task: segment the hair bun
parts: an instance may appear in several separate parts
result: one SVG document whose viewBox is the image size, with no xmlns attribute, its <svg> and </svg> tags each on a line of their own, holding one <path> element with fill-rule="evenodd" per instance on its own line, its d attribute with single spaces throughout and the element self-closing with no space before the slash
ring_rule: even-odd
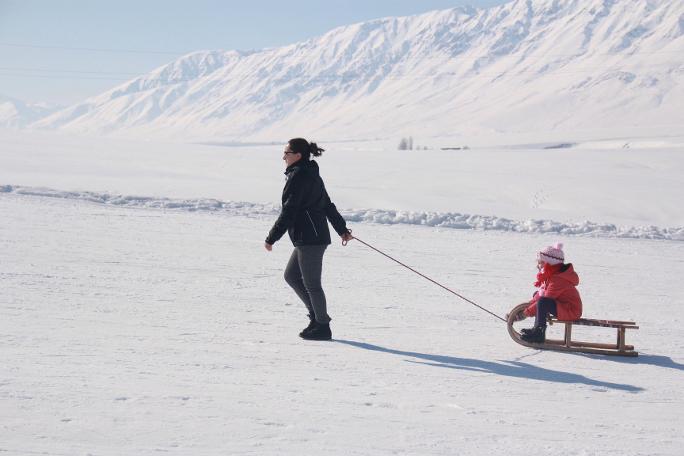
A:
<svg viewBox="0 0 684 456">
<path fill-rule="evenodd" d="M 320 148 L 315 142 L 312 142 L 311 141 L 310 146 L 311 155 L 316 156 L 316 157 L 321 156 L 321 155 L 324 150 L 325 149 Z"/>
</svg>

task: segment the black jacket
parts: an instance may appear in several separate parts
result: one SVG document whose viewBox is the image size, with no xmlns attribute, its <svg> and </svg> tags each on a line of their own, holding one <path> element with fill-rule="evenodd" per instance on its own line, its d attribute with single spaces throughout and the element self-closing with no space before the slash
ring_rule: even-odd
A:
<svg viewBox="0 0 684 456">
<path fill-rule="evenodd" d="M 319 174 L 319 167 L 315 161 L 301 159 L 288 167 L 285 172 L 287 179 L 282 196 L 282 208 L 281 213 L 270 231 L 265 241 L 269 244 L 273 244 L 281 238 L 286 230 L 294 246 L 311 245 L 329 245 L 331 241 L 327 220 L 329 220 L 338 234 L 342 235 L 347 232 L 346 223 L 329 198 L 323 182 Z"/>
</svg>

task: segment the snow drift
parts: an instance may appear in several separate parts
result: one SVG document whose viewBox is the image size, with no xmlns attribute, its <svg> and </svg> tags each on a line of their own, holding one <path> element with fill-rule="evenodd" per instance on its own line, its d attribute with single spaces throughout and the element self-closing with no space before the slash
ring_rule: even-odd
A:
<svg viewBox="0 0 684 456">
<path fill-rule="evenodd" d="M 495 216 L 455 213 L 402 211 L 375 209 L 341 209 L 341 213 L 347 221 L 386 224 L 405 224 L 471 230 L 488 230 L 524 233 L 553 233 L 566 236 L 579 235 L 595 237 L 606 237 L 669 240 L 684 241 L 684 228 L 660 228 L 655 226 L 623 227 L 614 224 L 598 223 L 587 221 L 580 223 L 562 223 L 549 220 L 531 220 L 517 221 Z M 112 194 L 87 191 L 62 191 L 54 189 L 4 185 L 0 185 L 0 193 L 4 193 L 85 201 L 122 207 L 190 211 L 218 211 L 230 216 L 257 217 L 269 216 L 274 219 L 280 213 L 280 207 L 272 204 L 255 203 L 234 201 L 222 201 L 214 199 L 181 199 Z"/>
</svg>

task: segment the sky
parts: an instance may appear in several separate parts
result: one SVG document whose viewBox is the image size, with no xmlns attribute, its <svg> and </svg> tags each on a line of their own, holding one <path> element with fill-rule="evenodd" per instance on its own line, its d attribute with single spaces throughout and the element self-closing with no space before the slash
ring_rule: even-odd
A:
<svg viewBox="0 0 684 456">
<path fill-rule="evenodd" d="M 482 8 L 503 4 L 506 0 L 328 0 L 291 0 L 240 1 L 198 0 L 191 1 L 169 0 L 118 0 L 114 2 L 102 0 L 0 0 L 0 95 L 34 103 L 43 102 L 62 105 L 75 103 L 154 69 L 190 52 L 201 50 L 249 50 L 283 46 L 320 35 L 335 27 L 387 16 L 403 16 L 466 5 Z"/>
</svg>

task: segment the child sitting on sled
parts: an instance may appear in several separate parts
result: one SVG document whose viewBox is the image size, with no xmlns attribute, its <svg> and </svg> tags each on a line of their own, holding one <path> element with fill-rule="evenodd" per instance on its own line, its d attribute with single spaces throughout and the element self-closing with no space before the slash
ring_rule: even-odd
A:
<svg viewBox="0 0 684 456">
<path fill-rule="evenodd" d="M 545 341 L 545 334 L 548 316 L 553 314 L 557 319 L 574 321 L 580 318 L 582 314 L 582 302 L 578 291 L 576 287 L 579 283 L 579 278 L 572 265 L 564 263 L 563 244 L 558 243 L 553 246 L 549 246 L 537 253 L 538 269 L 537 279 L 534 285 L 538 288 L 526 309 L 516 316 L 516 321 L 535 316 L 535 323 L 533 328 L 521 330 L 521 340 L 533 343 L 541 343 Z"/>
</svg>

